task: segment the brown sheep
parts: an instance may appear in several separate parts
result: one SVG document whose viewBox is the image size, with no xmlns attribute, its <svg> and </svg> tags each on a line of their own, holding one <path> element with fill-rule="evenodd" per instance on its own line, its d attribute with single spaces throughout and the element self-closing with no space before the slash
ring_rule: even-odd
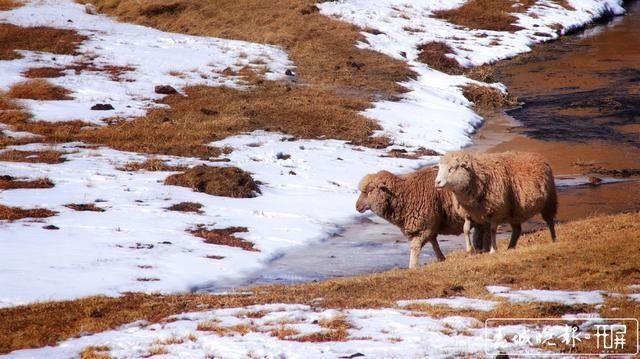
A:
<svg viewBox="0 0 640 359">
<path fill-rule="evenodd" d="M 521 223 L 540 213 L 547 224 L 553 241 L 557 240 L 554 225 L 558 205 L 557 194 L 551 167 L 543 157 L 537 154 L 520 152 L 508 152 L 492 154 L 474 154 L 463 152 L 454 152 L 445 155 L 440 160 L 438 173 L 435 183 L 437 187 L 451 191 L 472 220 L 479 223 L 490 223 L 491 253 L 496 250 L 496 234 L 497 226 L 502 223 L 511 223 L 512 233 L 509 248 L 515 248 L 521 232 Z"/>
<path fill-rule="evenodd" d="M 465 238 L 468 252 L 472 249 L 469 234 L 471 223 L 462 227 L 465 222 L 465 216 L 459 212 L 460 208 L 452 194 L 435 190 L 434 182 L 437 172 L 436 168 L 427 168 L 402 176 L 397 176 L 387 171 L 383 171 L 365 176 L 361 181 L 359 187 L 361 192 L 356 204 L 356 210 L 361 213 L 371 210 L 377 215 L 399 227 L 403 233 L 411 239 L 411 250 L 409 268 L 418 266 L 419 256 L 422 248 L 427 242 L 431 242 L 437 259 L 441 261 L 446 258 L 441 251 L 436 238 L 438 234 L 461 234 L 465 229 Z"/>
</svg>

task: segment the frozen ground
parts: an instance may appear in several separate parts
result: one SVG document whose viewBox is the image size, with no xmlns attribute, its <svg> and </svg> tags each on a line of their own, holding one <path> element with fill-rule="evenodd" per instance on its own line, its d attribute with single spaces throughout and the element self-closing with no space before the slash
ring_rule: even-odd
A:
<svg viewBox="0 0 640 359">
<path fill-rule="evenodd" d="M 265 358 L 348 358 L 357 356 L 395 358 L 446 358 L 462 356 L 493 357 L 501 351 L 539 356 L 552 347 L 535 347 L 517 339 L 516 335 L 528 334 L 533 338 L 547 338 L 560 342 L 566 334 L 567 327 L 564 322 L 552 322 L 541 325 L 513 323 L 502 323 L 498 326 L 491 326 L 471 317 L 455 316 L 433 318 L 420 312 L 396 308 L 337 310 L 293 304 L 269 304 L 175 315 L 160 323 L 135 322 L 115 330 L 65 341 L 54 347 L 18 351 L 11 354 L 15 358 L 48 357 L 73 357 L 88 347 L 101 347 L 113 357 L 143 357 L 153 352 L 162 352 L 168 357 Z M 431 300 L 399 301 L 399 306 L 410 304 L 423 304 L 446 305 L 456 309 L 489 310 L 501 302 L 461 297 L 440 298 L 438 302 Z M 582 340 L 587 340 L 589 328 L 601 321 L 597 314 L 582 315 L 565 315 L 563 319 L 579 320 Z M 309 335 L 328 334 L 340 327 L 348 328 L 344 342 L 309 342 Z M 573 300 L 578 292 L 555 291 L 554 298 L 561 301 Z M 501 291 L 509 291 L 509 287 L 503 287 Z M 581 292 L 587 297 L 590 292 Z M 545 300 L 542 294 L 538 299 Z"/>
<path fill-rule="evenodd" d="M 0 162 L 1 174 L 27 178 L 49 177 L 55 184 L 54 188 L 2 191 L 0 197 L 1 204 L 28 208 L 41 207 L 57 211 L 58 215 L 41 221 L 25 220 L 0 223 L 0 307 L 45 300 L 74 298 L 94 294 L 116 295 L 124 291 L 163 292 L 185 291 L 227 279 L 247 277 L 284 252 L 327 237 L 358 216 L 353 207 L 357 196 L 357 183 L 364 174 L 382 169 L 403 172 L 436 162 L 434 157 L 413 160 L 382 158 L 383 151 L 356 148 L 336 140 L 281 140 L 287 136 L 257 132 L 231 137 L 212 145 L 234 147 L 227 163 L 254 173 L 254 178 L 264 183 L 261 196 L 251 199 L 228 199 L 193 192 L 186 188 L 164 186 L 162 182 L 170 172 L 124 172 L 116 169 L 127 162 L 145 160 L 148 156 L 77 144 L 53 146 L 66 152 L 66 162 L 55 165 Z M 63 66 L 89 60 L 96 66 L 130 66 L 118 82 L 104 71 L 72 72 L 51 81 L 73 90 L 74 101 L 23 101 L 37 120 L 57 121 L 81 119 L 100 123 L 105 116 L 134 116 L 143 114 L 159 97 L 153 90 L 155 85 L 170 84 L 179 90 L 188 85 L 243 86 L 238 78 L 222 71 L 228 67 L 237 70 L 243 66 L 265 67 L 267 79 L 283 79 L 285 70 L 294 66 L 281 49 L 260 44 L 166 33 L 135 25 L 122 24 L 104 16 L 87 14 L 82 6 L 69 1 L 29 1 L 25 6 L 0 14 L 0 21 L 26 26 L 43 25 L 77 30 L 89 37 L 75 57 L 23 51 L 24 59 L 0 62 L 0 89 L 25 79 L 19 74 L 30 67 Z M 411 149 L 421 146 L 443 152 L 469 145 L 471 133 L 480 120 L 456 86 L 470 81 L 464 77 L 446 75 L 415 62 L 415 45 L 432 37 L 462 37 L 464 42 L 454 48 L 468 47 L 474 51 L 459 54 L 461 60 L 476 64 L 527 51 L 530 43 L 541 40 L 526 32 L 489 34 L 501 38 L 501 47 L 492 48 L 473 31 L 459 29 L 427 16 L 435 7 L 452 7 L 460 2 L 440 2 L 382 1 L 374 6 L 369 1 L 346 1 L 321 4 L 322 11 L 362 25 L 383 30 L 386 35 L 367 35 L 372 48 L 398 58 L 398 51 L 406 51 L 409 63 L 421 77 L 405 84 L 412 90 L 400 102 L 380 102 L 364 114 L 378 120 L 386 133 L 396 140 L 396 146 Z M 621 10 L 615 1 L 570 1 L 578 10 L 571 12 L 554 7 L 541 8 L 538 19 L 542 25 L 556 21 L 572 27 L 600 15 L 608 7 L 617 13 Z M 214 229 L 242 225 L 250 231 L 237 235 L 255 243 L 260 252 L 249 252 L 236 248 L 206 244 L 184 231 L 200 223 Z M 169 212 L 166 207 L 185 200 L 204 204 L 203 214 Z M 63 206 L 70 203 L 95 203 L 106 212 L 76 212 Z M 423 26 L 428 32 L 408 34 L 402 29 L 407 21 L 396 12 L 404 12 L 415 26 Z M 192 165 L 206 162 L 190 158 L 160 157 L 174 163 Z M 92 104 L 110 102 L 117 109 L 105 112 L 88 110 Z M 45 149 L 51 146 L 27 145 L 16 149 Z M 2 129 L 7 136 L 28 135 Z M 278 159 L 277 153 L 289 154 L 290 159 Z M 42 229 L 51 223 L 60 230 Z M 223 259 L 208 259 L 207 255 L 223 256 Z M 526 28 L 527 17 L 520 20 Z"/>
</svg>

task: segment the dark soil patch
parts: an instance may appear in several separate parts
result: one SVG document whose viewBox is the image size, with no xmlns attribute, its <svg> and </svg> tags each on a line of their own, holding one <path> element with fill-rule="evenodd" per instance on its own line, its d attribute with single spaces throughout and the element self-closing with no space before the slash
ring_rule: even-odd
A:
<svg viewBox="0 0 640 359">
<path fill-rule="evenodd" d="M 99 212 L 103 212 L 106 210 L 103 208 L 97 207 L 95 204 L 91 203 L 88 203 L 84 204 L 68 204 L 64 206 L 71 209 L 72 209 L 76 211 L 86 211 Z"/>
<path fill-rule="evenodd" d="M 44 178 L 33 180 L 19 180 L 14 177 L 6 175 L 2 175 L 0 178 L 0 189 L 4 190 L 17 189 L 35 189 L 50 188 L 55 187 L 53 183 L 49 178 Z"/>
<path fill-rule="evenodd" d="M 212 167 L 201 165 L 190 169 L 182 173 L 169 176 L 165 181 L 165 185 L 173 185 L 191 188 L 195 191 L 202 192 L 212 195 L 236 198 L 252 198 L 261 193 L 257 182 L 252 178 L 250 174 L 236 167 Z"/>
<path fill-rule="evenodd" d="M 201 209 L 203 206 L 202 204 L 194 202 L 182 202 L 175 204 L 165 209 L 167 209 L 167 210 L 183 212 L 187 212 L 202 213 Z"/>
<path fill-rule="evenodd" d="M 206 229 L 204 225 L 199 225 L 194 229 L 187 230 L 188 232 L 197 237 L 203 238 L 206 242 L 204 243 L 230 246 L 240 248 L 247 251 L 260 251 L 254 247 L 254 243 L 234 236 L 232 234 L 246 232 L 248 231 L 246 227 L 230 227 L 222 229 L 216 229 L 210 230 Z"/>
<path fill-rule="evenodd" d="M 27 78 L 55 78 L 64 76 L 64 68 L 48 67 L 40 67 L 36 68 L 32 68 L 27 70 L 22 73 L 23 76 Z"/>
</svg>

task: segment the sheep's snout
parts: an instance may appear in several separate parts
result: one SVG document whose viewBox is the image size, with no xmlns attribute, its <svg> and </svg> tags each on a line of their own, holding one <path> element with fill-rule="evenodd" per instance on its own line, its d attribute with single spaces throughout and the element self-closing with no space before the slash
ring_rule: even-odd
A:
<svg viewBox="0 0 640 359">
<path fill-rule="evenodd" d="M 360 213 L 363 213 L 370 209 L 370 208 L 363 200 L 359 199 L 356 203 L 356 207 L 355 205 L 356 210 Z"/>
<path fill-rule="evenodd" d="M 440 164 L 438 167 L 438 171 L 437 175 L 435 179 L 435 186 L 437 189 L 441 189 L 445 187 L 446 187 L 447 183 L 448 167 L 447 169 L 445 165 Z"/>
</svg>

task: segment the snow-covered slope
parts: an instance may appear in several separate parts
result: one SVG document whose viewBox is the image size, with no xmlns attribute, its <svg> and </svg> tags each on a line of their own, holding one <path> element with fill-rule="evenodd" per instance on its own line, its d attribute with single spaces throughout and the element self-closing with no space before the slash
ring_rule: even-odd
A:
<svg viewBox="0 0 640 359">
<path fill-rule="evenodd" d="M 0 89 L 5 90 L 17 81 L 26 80 L 20 73 L 28 68 L 49 66 L 58 67 L 87 64 L 98 69 L 108 66 L 124 68 L 124 72 L 115 78 L 110 71 L 83 71 L 76 75 L 73 69 L 66 70 L 67 76 L 49 79 L 52 83 L 62 86 L 72 91 L 73 101 L 22 101 L 37 119 L 48 121 L 67 121 L 71 119 L 80 119 L 98 124 L 105 118 L 119 116 L 124 117 L 143 116 L 149 107 L 158 106 L 154 101 L 164 96 L 154 93 L 155 85 L 169 85 L 179 89 L 188 86 L 200 85 L 217 86 L 240 86 L 238 76 L 229 75 L 245 66 L 265 71 L 266 79 L 276 80 L 286 78 L 285 71 L 293 66 L 285 52 L 277 47 L 240 41 L 169 33 L 142 26 L 121 23 L 105 16 L 88 14 L 83 6 L 72 1 L 46 1 L 34 1 L 10 11 L 0 12 L 0 22 L 23 26 L 44 26 L 75 30 L 89 38 L 79 47 L 77 56 L 21 51 L 23 59 L 11 61 L 0 61 Z M 92 104 L 107 103 L 114 105 L 114 111 L 91 111 Z"/>
</svg>

